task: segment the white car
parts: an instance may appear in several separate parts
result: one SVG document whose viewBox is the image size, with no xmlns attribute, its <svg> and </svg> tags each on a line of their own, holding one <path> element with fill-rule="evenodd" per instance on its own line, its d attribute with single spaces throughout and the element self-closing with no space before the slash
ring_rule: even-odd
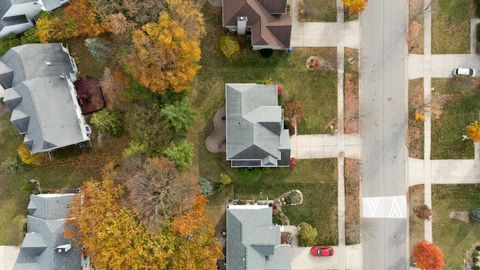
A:
<svg viewBox="0 0 480 270">
<path fill-rule="evenodd" d="M 476 75 L 476 71 L 472 68 L 454 68 L 453 73 L 454 77 L 464 76 L 471 77 L 475 77 Z"/>
</svg>

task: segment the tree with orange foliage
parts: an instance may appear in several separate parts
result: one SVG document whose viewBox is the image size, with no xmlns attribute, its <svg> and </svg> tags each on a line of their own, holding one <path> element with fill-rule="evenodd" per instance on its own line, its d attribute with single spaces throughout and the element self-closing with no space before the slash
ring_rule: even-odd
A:
<svg viewBox="0 0 480 270">
<path fill-rule="evenodd" d="M 166 234 L 155 234 L 150 232 L 144 227 L 139 224 L 134 214 L 120 205 L 119 201 L 124 192 L 123 186 L 115 185 L 112 180 L 107 178 L 102 181 L 88 181 L 82 186 L 80 194 L 76 196 L 71 204 L 65 227 L 65 237 L 73 239 L 76 244 L 81 245 L 86 255 L 90 256 L 92 264 L 95 269 L 165 269 L 173 253 L 174 245 L 174 239 L 172 235 Z"/>
<path fill-rule="evenodd" d="M 209 224 L 202 223 L 189 237 L 181 237 L 176 240 L 178 244 L 172 259 L 169 269 L 172 270 L 183 270 L 187 269 L 192 270 L 217 270 L 217 259 L 223 259 L 223 255 L 220 243 L 216 237 L 214 228 Z"/>
<path fill-rule="evenodd" d="M 471 123 L 466 127 L 467 136 L 468 138 L 477 142 L 480 142 L 480 126 L 478 121 L 475 121 Z"/>
<path fill-rule="evenodd" d="M 132 73 L 144 87 L 148 88 L 155 93 L 163 93 L 170 89 L 178 93 L 186 90 L 192 80 L 200 68 L 199 62 L 201 53 L 200 46 L 200 41 L 190 38 L 183 26 L 166 12 L 162 12 L 157 22 L 147 23 L 133 33 L 132 40 L 134 49 L 126 64 Z"/>
<path fill-rule="evenodd" d="M 350 15 L 353 15 L 358 13 L 364 10 L 367 4 L 367 0 L 343 0 L 344 5 L 345 7 L 348 11 Z"/>
<path fill-rule="evenodd" d="M 415 245 L 413 249 L 412 255 L 418 267 L 423 270 L 440 270 L 444 268 L 444 257 L 442 252 L 439 247 L 425 240 L 422 240 Z"/>
<path fill-rule="evenodd" d="M 173 230 L 181 235 L 185 237 L 191 235 L 198 227 L 200 225 L 205 222 L 205 208 L 207 200 L 203 195 L 197 195 L 195 205 L 183 214 L 174 218 L 171 225 Z"/>
</svg>

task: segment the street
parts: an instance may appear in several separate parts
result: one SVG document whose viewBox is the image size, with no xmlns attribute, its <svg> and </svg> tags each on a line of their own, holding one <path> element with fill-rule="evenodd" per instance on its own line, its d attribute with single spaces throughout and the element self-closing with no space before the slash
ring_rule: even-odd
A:
<svg viewBox="0 0 480 270">
<path fill-rule="evenodd" d="M 407 189 L 407 153 L 405 136 L 407 125 L 407 116 L 406 31 L 407 27 L 406 8 L 406 1 L 390 0 L 370 0 L 360 19 L 361 37 L 360 45 L 361 125 L 363 166 L 362 167 L 362 198 L 384 196 L 405 196 Z M 403 218 L 370 218 L 362 220 L 365 224 L 365 229 L 362 233 L 363 249 L 363 269 L 374 270 L 396 270 L 408 268 L 408 236 L 407 232 L 408 220 Z"/>
</svg>

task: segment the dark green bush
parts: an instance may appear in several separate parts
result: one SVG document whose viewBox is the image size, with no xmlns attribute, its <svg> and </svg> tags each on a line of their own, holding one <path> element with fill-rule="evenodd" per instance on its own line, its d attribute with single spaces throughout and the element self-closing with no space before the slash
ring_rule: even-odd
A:
<svg viewBox="0 0 480 270">
<path fill-rule="evenodd" d="M 201 193 L 206 196 L 211 196 L 214 192 L 214 190 L 212 182 L 207 179 L 203 178 L 204 177 L 199 177 L 199 188 Z"/>
<path fill-rule="evenodd" d="M 480 208 L 474 208 L 470 210 L 469 216 L 470 220 L 474 223 L 480 223 Z"/>
</svg>

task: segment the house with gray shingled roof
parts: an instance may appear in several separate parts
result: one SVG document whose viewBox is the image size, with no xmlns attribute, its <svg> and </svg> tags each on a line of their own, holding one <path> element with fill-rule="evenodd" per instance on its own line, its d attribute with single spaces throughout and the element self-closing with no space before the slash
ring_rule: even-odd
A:
<svg viewBox="0 0 480 270">
<path fill-rule="evenodd" d="M 0 37 L 4 37 L 12 33 L 15 34 L 21 33 L 34 26 L 34 20 L 37 18 L 41 11 L 47 11 L 49 12 L 69 2 L 66 0 L 0 0 Z"/>
<path fill-rule="evenodd" d="M 226 226 L 226 264 L 227 270 L 291 270 L 291 245 L 281 243 L 281 226 L 272 224 L 272 208 L 267 205 L 229 205 L 227 209 Z"/>
<path fill-rule="evenodd" d="M 22 243 L 18 257 L 14 266 L 13 270 L 78 270 L 82 269 L 81 249 L 73 244 L 71 240 L 64 237 L 65 219 L 69 210 L 69 206 L 75 194 L 41 194 L 39 195 L 31 195 L 28 206 L 27 227 L 27 232 Z"/>
<path fill-rule="evenodd" d="M 11 48 L 0 60 L 0 85 L 5 89 L 3 101 L 12 111 L 11 118 L 12 123 L 24 137 L 24 142 L 33 154 L 43 152 L 49 152 L 56 149 L 89 141 L 91 130 L 85 121 L 78 102 L 75 87 L 73 83 L 77 78 L 77 67 L 67 48 L 60 43 L 53 43 L 49 44 L 28 44 Z"/>
<path fill-rule="evenodd" d="M 291 147 L 289 133 L 288 129 L 284 129 L 284 124 L 283 109 L 278 104 L 278 86 L 249 83 L 230 83 L 225 85 L 226 99 L 226 160 L 230 161 L 232 167 L 285 167 L 289 166 Z"/>
<path fill-rule="evenodd" d="M 222 0 L 222 25 L 230 31 L 242 35 L 249 35 L 251 40 L 251 45 L 254 50 L 265 49 L 286 49 L 290 47 L 291 34 L 292 28 L 292 20 L 287 11 L 287 0 Z"/>
</svg>

